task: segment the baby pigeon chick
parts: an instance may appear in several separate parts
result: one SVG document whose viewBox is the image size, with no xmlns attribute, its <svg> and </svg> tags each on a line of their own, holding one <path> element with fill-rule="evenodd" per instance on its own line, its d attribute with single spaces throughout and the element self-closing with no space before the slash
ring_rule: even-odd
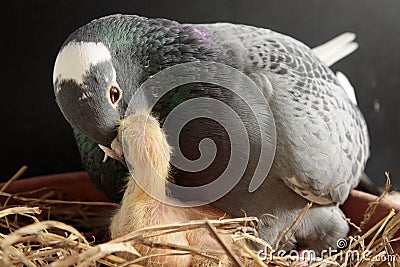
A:
<svg viewBox="0 0 400 267">
<path fill-rule="evenodd" d="M 113 151 L 121 151 L 122 147 L 127 165 L 131 167 L 131 174 L 128 178 L 127 186 L 119 209 L 112 219 L 110 228 L 112 238 L 114 239 L 135 230 L 152 225 L 167 224 L 202 219 L 219 219 L 226 214 L 210 205 L 195 207 L 180 207 L 178 201 L 169 198 L 166 194 L 165 180 L 169 175 L 169 162 L 171 149 L 157 120 L 146 112 L 136 112 L 120 122 L 118 138 L 119 144 L 113 143 Z M 210 249 L 215 248 L 221 249 L 219 243 L 204 229 L 196 229 L 160 236 L 153 237 L 149 240 L 156 243 L 167 243 L 188 246 L 192 246 Z M 151 257 L 145 262 L 145 266 L 218 266 L 218 262 L 190 255 L 172 255 L 168 256 Z M 173 251 L 162 249 L 153 248 L 143 245 L 134 246 L 141 255 L 147 255 L 160 253 L 164 254 Z M 170 205 L 153 198 L 145 192 L 145 188 L 162 192 L 169 203 L 176 203 L 176 206 Z M 220 258 L 224 266 L 230 266 L 229 259 L 225 256 Z M 220 235 L 228 244 L 232 242 L 228 235 Z M 138 179 L 146 184 L 138 185 Z"/>
</svg>

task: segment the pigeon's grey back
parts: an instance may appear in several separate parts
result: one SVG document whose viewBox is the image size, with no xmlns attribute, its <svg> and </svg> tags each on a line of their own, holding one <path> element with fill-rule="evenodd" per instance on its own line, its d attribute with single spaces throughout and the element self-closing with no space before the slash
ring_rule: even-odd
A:
<svg viewBox="0 0 400 267">
<path fill-rule="evenodd" d="M 270 174 L 282 178 L 287 185 L 306 199 L 321 204 L 336 202 L 343 203 L 346 199 L 350 189 L 357 185 L 364 170 L 366 162 L 369 156 L 369 140 L 365 121 L 359 109 L 349 98 L 330 69 L 316 57 L 310 48 L 290 37 L 265 29 L 242 25 L 237 25 L 226 23 L 192 25 L 209 34 L 214 41 L 220 45 L 227 59 L 226 63 L 238 68 L 249 76 L 262 88 L 274 115 L 277 133 L 277 149 L 273 167 Z"/>
</svg>

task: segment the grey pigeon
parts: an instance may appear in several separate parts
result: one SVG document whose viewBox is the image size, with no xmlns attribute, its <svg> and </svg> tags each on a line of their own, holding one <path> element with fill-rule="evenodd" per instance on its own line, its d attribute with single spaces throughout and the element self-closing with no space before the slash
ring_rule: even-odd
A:
<svg viewBox="0 0 400 267">
<path fill-rule="evenodd" d="M 95 20 L 83 26 L 70 35 L 61 47 L 54 67 L 54 88 L 57 102 L 63 114 L 75 131 L 82 156 L 94 181 L 106 192 L 111 179 L 122 180 L 123 172 L 113 173 L 102 165 L 113 160 L 102 161 L 104 155 L 97 145 L 110 156 L 115 152 L 111 148 L 119 121 L 124 117 L 129 102 L 137 88 L 145 81 L 158 72 L 176 64 L 203 61 L 214 61 L 232 66 L 250 77 L 261 89 L 272 112 L 276 127 L 276 152 L 271 169 L 266 179 L 256 191 L 249 192 L 248 187 L 259 151 L 260 138 L 246 104 L 241 102 L 238 97 L 217 86 L 201 83 L 180 86 L 157 103 L 152 112 L 162 120 L 179 104 L 195 97 L 206 97 L 218 99 L 233 107 L 245 123 L 252 149 L 249 165 L 243 177 L 230 193 L 213 204 L 232 216 L 243 216 L 243 212 L 250 216 L 263 217 L 259 235 L 272 244 L 279 239 L 287 250 L 294 247 L 321 250 L 329 247 L 336 248 L 336 241 L 346 236 L 349 228 L 340 211 L 338 205 L 346 200 L 350 190 L 358 184 L 369 155 L 369 142 L 366 123 L 359 109 L 327 65 L 338 60 L 329 56 L 327 52 L 313 51 L 301 42 L 290 37 L 267 29 L 227 23 L 203 24 L 183 24 L 163 19 L 152 19 L 129 15 L 113 15 Z M 206 137 L 214 141 L 219 151 L 212 165 L 204 171 L 193 173 L 176 169 L 172 171 L 176 184 L 194 186 L 204 184 L 219 176 L 229 158 L 229 138 L 220 127 L 209 121 L 196 120 L 181 132 L 181 149 L 188 158 L 195 159 L 199 157 L 198 142 Z M 281 234 L 309 202 L 314 203 L 301 222 L 296 232 L 289 231 L 280 239 Z M 113 187 L 113 194 L 123 194 Z M 327 64 L 320 59 L 326 55 Z M 268 213 L 275 216 L 263 216 Z"/>
</svg>

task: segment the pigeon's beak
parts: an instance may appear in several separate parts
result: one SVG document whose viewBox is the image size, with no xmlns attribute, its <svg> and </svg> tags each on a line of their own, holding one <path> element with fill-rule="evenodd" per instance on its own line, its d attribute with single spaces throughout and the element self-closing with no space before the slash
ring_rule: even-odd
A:
<svg viewBox="0 0 400 267">
<path fill-rule="evenodd" d="M 122 145 L 120 141 L 119 142 L 118 137 L 116 137 L 111 143 L 111 148 L 99 144 L 100 149 L 105 153 L 105 155 L 103 161 L 104 163 L 108 158 L 109 157 L 119 161 L 126 166 L 125 158 L 124 157 Z"/>
<path fill-rule="evenodd" d="M 121 138 L 121 134 L 119 134 L 115 137 L 111 143 L 110 147 L 99 144 L 98 145 L 101 150 L 105 153 L 103 161 L 104 163 L 109 157 L 119 161 L 126 166 L 127 166 L 123 149 Z M 147 120 L 150 123 L 157 127 L 160 127 L 159 123 L 156 118 L 147 115 L 148 113 L 149 112 L 145 112 Z M 120 127 L 122 127 L 124 120 L 120 120 Z M 141 113 L 137 112 L 131 115 L 134 116 Z M 130 125 L 129 125 L 129 127 L 135 127 Z M 123 128 L 120 128 L 120 132 L 121 130 Z"/>
</svg>

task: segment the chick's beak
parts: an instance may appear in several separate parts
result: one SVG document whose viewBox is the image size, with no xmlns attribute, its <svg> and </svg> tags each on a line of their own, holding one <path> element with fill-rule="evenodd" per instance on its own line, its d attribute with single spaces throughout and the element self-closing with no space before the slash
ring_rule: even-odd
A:
<svg viewBox="0 0 400 267">
<path fill-rule="evenodd" d="M 105 153 L 103 161 L 104 162 L 110 157 L 114 159 L 119 161 L 126 166 L 122 145 L 120 141 L 119 142 L 118 137 L 116 137 L 111 143 L 111 148 L 104 146 L 99 144 L 100 149 Z"/>
</svg>

